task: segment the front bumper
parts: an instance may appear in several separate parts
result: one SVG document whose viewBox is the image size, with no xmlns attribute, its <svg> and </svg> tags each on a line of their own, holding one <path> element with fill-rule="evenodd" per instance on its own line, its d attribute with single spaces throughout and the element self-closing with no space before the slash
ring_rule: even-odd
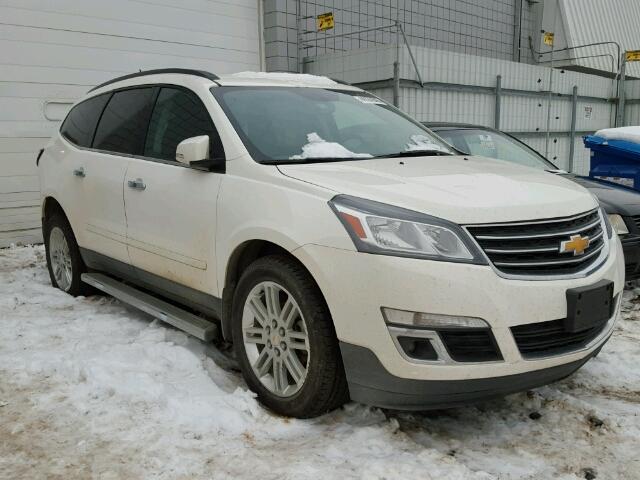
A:
<svg viewBox="0 0 640 480">
<path fill-rule="evenodd" d="M 350 397 L 354 401 L 385 408 L 404 410 L 419 410 L 449 408 L 502 396 L 542 386 L 565 378 L 573 373 L 599 352 L 602 344 L 579 360 L 549 368 L 523 373 L 489 378 L 458 380 L 418 380 L 404 379 L 390 375 L 372 352 L 366 348 L 341 342 L 340 347 L 349 385 Z"/>
<path fill-rule="evenodd" d="M 415 388 L 414 381 L 425 381 L 425 391 L 436 382 L 450 382 L 476 380 L 487 380 L 480 389 L 471 381 L 471 390 L 500 395 L 506 392 L 493 383 L 500 377 L 516 385 L 529 385 L 528 376 L 534 385 L 554 380 L 570 374 L 595 353 L 610 335 L 619 310 L 619 301 L 613 317 L 598 337 L 582 348 L 560 355 L 531 359 L 523 359 L 510 328 L 515 326 L 560 319 L 567 315 L 566 289 L 595 284 L 601 280 L 614 281 L 614 295 L 620 295 L 624 285 L 624 261 L 619 240 L 614 236 L 608 259 L 595 272 L 584 278 L 532 281 L 508 279 L 498 276 L 491 267 L 367 254 L 315 245 L 306 245 L 293 251 L 312 273 L 324 295 L 332 315 L 337 336 L 343 346 L 362 347 L 373 355 L 384 373 L 400 382 L 407 381 Z M 396 346 L 380 311 L 381 307 L 420 312 L 483 318 L 488 324 L 503 357 L 501 361 L 436 365 L 416 363 L 405 358 Z M 356 370 L 357 365 L 373 364 L 362 361 L 350 362 L 345 352 L 345 366 L 353 398 L 369 403 L 376 403 L 366 395 L 358 396 L 367 388 L 378 389 L 373 379 L 362 384 L 366 378 L 377 378 L 378 374 L 369 377 Z M 515 390 L 530 387 L 518 386 Z"/>
<path fill-rule="evenodd" d="M 640 278 L 640 235 L 632 234 L 622 236 L 621 242 L 625 260 L 625 268 L 626 280 L 635 280 Z"/>
</svg>

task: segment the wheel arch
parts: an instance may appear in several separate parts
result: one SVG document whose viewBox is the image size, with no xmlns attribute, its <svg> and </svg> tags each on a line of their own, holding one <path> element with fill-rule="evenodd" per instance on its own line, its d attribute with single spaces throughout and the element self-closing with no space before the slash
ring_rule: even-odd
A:
<svg viewBox="0 0 640 480">
<path fill-rule="evenodd" d="M 64 209 L 57 199 L 52 196 L 47 196 L 42 200 L 41 211 L 41 218 L 44 223 L 44 219 L 50 218 L 53 214 L 58 213 L 63 215 L 67 221 L 70 221 Z"/>
<path fill-rule="evenodd" d="M 224 286 L 222 293 L 222 333 L 225 340 L 231 342 L 232 313 L 233 299 L 238 281 L 246 268 L 252 263 L 259 258 L 271 255 L 281 255 L 287 257 L 295 262 L 303 268 L 309 275 L 318 289 L 323 300 L 326 304 L 326 299 L 318 283 L 308 267 L 295 255 L 292 252 L 280 245 L 271 241 L 262 239 L 251 239 L 243 242 L 236 247 L 230 256 L 225 269 Z"/>
</svg>

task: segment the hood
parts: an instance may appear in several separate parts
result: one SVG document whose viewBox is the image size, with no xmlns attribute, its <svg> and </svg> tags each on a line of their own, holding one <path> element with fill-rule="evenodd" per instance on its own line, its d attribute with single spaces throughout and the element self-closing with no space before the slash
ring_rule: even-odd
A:
<svg viewBox="0 0 640 480">
<path fill-rule="evenodd" d="M 607 213 L 616 213 L 625 216 L 631 216 L 640 215 L 640 192 L 627 187 L 610 182 L 569 174 L 563 175 L 563 177 L 570 179 L 587 189 L 596 196 Z"/>
<path fill-rule="evenodd" d="M 372 159 L 337 162 L 279 165 L 279 169 L 284 175 L 329 189 L 338 194 L 346 194 L 389 204 L 421 212 L 462 224 L 514 221 L 551 218 L 578 214 L 595 207 L 596 203 L 591 195 L 582 187 L 562 176 L 489 158 L 469 156 L 428 156 L 387 159 Z"/>
</svg>

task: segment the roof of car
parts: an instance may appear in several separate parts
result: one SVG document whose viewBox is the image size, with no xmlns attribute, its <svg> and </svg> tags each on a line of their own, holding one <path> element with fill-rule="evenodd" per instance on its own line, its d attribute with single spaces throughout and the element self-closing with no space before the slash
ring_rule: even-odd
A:
<svg viewBox="0 0 640 480">
<path fill-rule="evenodd" d="M 131 79 L 153 75 L 173 74 L 188 75 L 205 78 L 212 81 L 216 81 L 219 77 L 211 72 L 201 70 L 178 68 L 166 68 L 164 69 L 155 69 L 136 72 L 111 79 L 90 89 L 89 92 L 100 89 L 111 84 Z"/>
<path fill-rule="evenodd" d="M 327 88 L 349 90 L 361 90 L 343 81 L 331 79 L 327 77 L 314 75 L 276 72 L 242 72 L 219 76 L 211 72 L 200 70 L 177 68 L 165 68 L 136 72 L 112 79 L 91 89 L 90 92 L 101 89 L 104 87 L 122 82 L 129 84 L 135 84 L 138 79 L 142 82 L 149 76 L 162 76 L 171 75 L 189 76 L 195 79 L 199 78 L 218 86 L 270 86 Z"/>
<path fill-rule="evenodd" d="M 308 74 L 303 74 L 279 72 L 253 72 L 247 71 L 226 75 L 221 75 L 217 83 L 222 86 L 283 86 L 349 89 L 359 90 L 343 81 L 333 79 L 323 76 L 319 76 Z"/>
</svg>

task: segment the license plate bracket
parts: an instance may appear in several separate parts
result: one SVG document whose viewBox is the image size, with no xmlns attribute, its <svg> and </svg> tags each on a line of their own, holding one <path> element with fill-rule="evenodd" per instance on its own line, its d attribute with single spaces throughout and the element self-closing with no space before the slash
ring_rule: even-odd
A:
<svg viewBox="0 0 640 480">
<path fill-rule="evenodd" d="M 579 332 L 588 329 L 605 322 L 613 315 L 614 306 L 613 303 L 613 293 L 614 283 L 608 280 L 601 280 L 595 284 L 587 286 L 570 289 L 566 290 L 567 306 L 567 316 L 564 321 L 565 330 L 571 332 Z"/>
</svg>

